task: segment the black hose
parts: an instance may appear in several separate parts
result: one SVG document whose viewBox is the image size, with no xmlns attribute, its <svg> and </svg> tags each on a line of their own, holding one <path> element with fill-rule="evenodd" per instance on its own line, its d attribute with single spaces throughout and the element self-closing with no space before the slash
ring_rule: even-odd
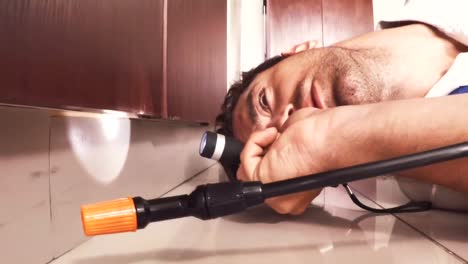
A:
<svg viewBox="0 0 468 264">
<path fill-rule="evenodd" d="M 337 185 L 381 175 L 433 164 L 464 157 L 468 156 L 468 142 L 457 144 L 436 149 L 385 160 L 363 164 L 331 171 L 275 182 L 262 185 L 263 194 L 265 199 L 273 197 L 279 196 L 321 188 L 329 186 L 337 186 Z"/>
</svg>

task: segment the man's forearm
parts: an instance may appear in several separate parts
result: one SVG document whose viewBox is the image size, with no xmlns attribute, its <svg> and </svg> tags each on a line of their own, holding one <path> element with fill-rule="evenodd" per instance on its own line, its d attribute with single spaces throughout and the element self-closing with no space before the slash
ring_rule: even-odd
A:
<svg viewBox="0 0 468 264">
<path fill-rule="evenodd" d="M 335 153 L 340 167 L 371 161 L 380 160 L 458 143 L 468 141 L 468 94 L 429 99 L 420 99 L 396 101 L 391 101 L 377 104 L 357 106 L 343 107 L 331 124 L 331 129 L 340 132 L 332 134 L 331 142 L 336 142 L 338 146 L 345 146 L 346 149 L 340 149 L 343 153 Z M 468 158 L 439 164 L 402 172 L 401 175 L 439 184 L 468 193 Z"/>
</svg>

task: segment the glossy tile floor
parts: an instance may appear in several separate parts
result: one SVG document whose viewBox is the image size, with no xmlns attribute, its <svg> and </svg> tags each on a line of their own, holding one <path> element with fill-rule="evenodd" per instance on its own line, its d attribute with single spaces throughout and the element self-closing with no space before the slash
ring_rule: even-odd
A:
<svg viewBox="0 0 468 264">
<path fill-rule="evenodd" d="M 186 263 L 364 263 L 465 263 L 468 256 L 463 254 L 462 248 L 468 248 L 468 236 L 461 233 L 450 243 L 440 244 L 437 239 L 451 239 L 445 233 L 453 233 L 466 228 L 461 217 L 450 225 L 444 226 L 446 215 L 430 217 L 429 224 L 422 226 L 419 231 L 416 223 L 427 221 L 427 215 L 414 215 L 403 217 L 404 221 L 414 222 L 411 226 L 394 216 L 390 215 L 375 216 L 351 206 L 339 207 L 327 202 L 328 196 L 336 198 L 337 194 L 329 195 L 327 190 L 324 206 L 312 206 L 304 215 L 298 217 L 277 215 L 265 207 L 255 208 L 245 213 L 209 221 L 203 221 L 193 218 L 187 218 L 155 223 L 138 232 L 95 237 L 52 262 L 54 264 L 70 263 L 77 264 L 90 264 L 159 263 L 181 262 Z M 198 184 L 218 181 L 219 168 L 214 166 L 165 195 L 168 196 L 190 193 Z M 430 230 L 440 230 L 440 235 L 432 239 L 422 233 Z M 372 202 L 362 197 L 367 204 Z"/>
<path fill-rule="evenodd" d="M 424 212 L 413 214 L 405 214 L 398 217 L 415 228 L 419 230 L 427 236 L 428 236 L 439 244 L 465 260 L 468 260 L 468 215 L 465 213 L 456 213 L 441 211 L 435 211 Z"/>
<path fill-rule="evenodd" d="M 209 127 L 183 122 L 128 118 L 119 114 L 102 114 L 6 106 L 0 106 L 0 169 L 0 263 L 26 264 L 47 263 L 56 256 L 59 256 L 87 240 L 82 233 L 79 208 L 81 204 L 127 195 L 160 196 L 177 185 L 216 163 L 199 156 L 198 151 L 201 136 Z"/>
</svg>

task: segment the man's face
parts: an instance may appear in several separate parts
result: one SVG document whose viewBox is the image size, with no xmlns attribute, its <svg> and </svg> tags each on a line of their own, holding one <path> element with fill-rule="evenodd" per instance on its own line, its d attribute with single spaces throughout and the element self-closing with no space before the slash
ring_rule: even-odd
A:
<svg viewBox="0 0 468 264">
<path fill-rule="evenodd" d="M 244 93 L 240 97 L 233 114 L 233 128 L 235 137 L 245 142 L 253 131 L 260 130 L 270 127 L 280 128 L 293 112 L 302 108 L 309 107 L 320 109 L 334 107 L 338 105 L 355 104 L 377 100 L 376 83 L 369 74 L 365 74 L 366 70 L 361 61 L 364 57 L 362 52 L 333 47 L 314 49 L 291 56 L 272 67 L 258 74 Z"/>
</svg>

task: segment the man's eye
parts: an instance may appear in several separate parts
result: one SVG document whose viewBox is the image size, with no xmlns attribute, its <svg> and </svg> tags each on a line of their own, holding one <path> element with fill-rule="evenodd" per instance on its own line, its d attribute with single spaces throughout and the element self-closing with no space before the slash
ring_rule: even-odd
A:
<svg viewBox="0 0 468 264">
<path fill-rule="evenodd" d="M 268 111 L 266 112 L 270 112 L 270 108 L 268 102 L 267 95 L 266 97 L 265 89 L 264 89 L 260 92 L 259 99 L 259 103 L 263 110 Z"/>
</svg>

